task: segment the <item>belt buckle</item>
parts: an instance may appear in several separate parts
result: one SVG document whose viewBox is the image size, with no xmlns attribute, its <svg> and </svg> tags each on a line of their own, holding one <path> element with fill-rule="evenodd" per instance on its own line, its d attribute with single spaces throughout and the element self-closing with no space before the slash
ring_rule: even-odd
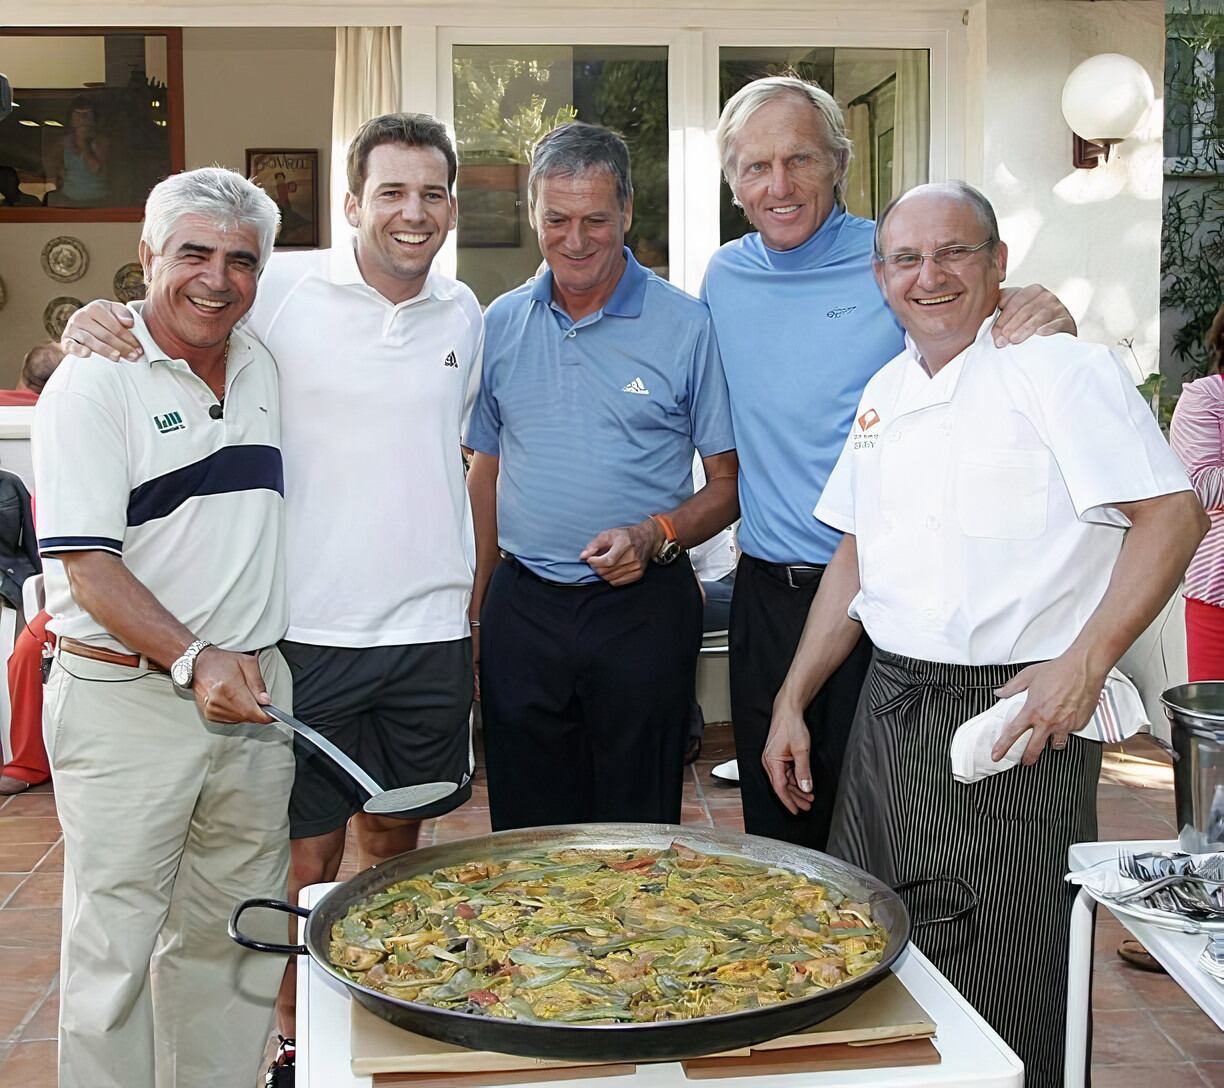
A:
<svg viewBox="0 0 1224 1088">
<path fill-rule="evenodd" d="M 797 585 L 794 579 L 794 567 L 791 565 L 786 565 L 787 583 L 790 588 L 795 589 L 802 588 L 801 586 Z"/>
</svg>

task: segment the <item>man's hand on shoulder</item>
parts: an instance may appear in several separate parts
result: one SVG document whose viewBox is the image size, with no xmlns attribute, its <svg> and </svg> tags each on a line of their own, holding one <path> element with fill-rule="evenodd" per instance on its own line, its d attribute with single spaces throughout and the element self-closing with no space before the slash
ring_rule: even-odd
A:
<svg viewBox="0 0 1224 1088">
<path fill-rule="evenodd" d="M 121 358 L 136 362 L 144 353 L 132 331 L 133 315 L 124 305 L 106 300 L 95 300 L 73 313 L 64 329 L 60 343 L 61 348 L 65 353 L 83 357 L 96 353 L 116 361 Z"/>
<path fill-rule="evenodd" d="M 627 585 L 641 579 L 652 559 L 658 552 L 663 540 L 662 529 L 655 520 L 649 518 L 637 524 L 606 530 L 598 534 L 581 552 L 579 558 L 587 563 L 602 579 L 615 586 Z"/>
<path fill-rule="evenodd" d="M 1004 288 L 1000 295 L 1000 313 L 992 329 L 995 346 L 1000 347 L 1020 343 L 1035 335 L 1045 336 L 1059 333 L 1078 334 L 1074 319 L 1056 295 L 1040 285 L 1030 285 L 1022 288 Z"/>
<path fill-rule="evenodd" d="M 237 653 L 211 646 L 201 651 L 195 662 L 192 687 L 198 705 L 205 718 L 218 723 L 233 724 L 248 722 L 267 724 L 273 720 L 262 710 L 261 705 L 271 703 L 255 656 Z"/>
</svg>

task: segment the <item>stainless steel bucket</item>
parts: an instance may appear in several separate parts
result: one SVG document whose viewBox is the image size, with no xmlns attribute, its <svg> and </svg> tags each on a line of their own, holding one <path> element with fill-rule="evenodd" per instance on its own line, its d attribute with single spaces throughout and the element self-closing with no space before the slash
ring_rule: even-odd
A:
<svg viewBox="0 0 1224 1088">
<path fill-rule="evenodd" d="M 1224 849 L 1224 681 L 1203 681 L 1173 687 L 1163 692 L 1161 699 L 1172 726 L 1172 740 L 1175 753 L 1174 776 L 1177 822 L 1181 847 L 1194 853 Z"/>
</svg>

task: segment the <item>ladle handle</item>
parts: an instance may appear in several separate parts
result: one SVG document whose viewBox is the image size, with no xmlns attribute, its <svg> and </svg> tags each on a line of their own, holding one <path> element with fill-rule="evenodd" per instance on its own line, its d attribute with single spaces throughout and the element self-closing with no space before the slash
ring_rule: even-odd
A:
<svg viewBox="0 0 1224 1088">
<path fill-rule="evenodd" d="M 262 709 L 271 716 L 279 721 L 312 744 L 330 758 L 344 770 L 372 797 L 384 792 L 383 788 L 348 756 L 314 729 L 273 705 L 264 705 Z"/>
</svg>

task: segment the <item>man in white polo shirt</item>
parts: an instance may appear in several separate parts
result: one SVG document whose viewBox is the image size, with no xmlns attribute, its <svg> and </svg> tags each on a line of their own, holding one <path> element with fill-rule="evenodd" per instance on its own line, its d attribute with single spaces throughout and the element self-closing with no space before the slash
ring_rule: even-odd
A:
<svg viewBox="0 0 1224 1088">
<path fill-rule="evenodd" d="M 893 884 L 944 876 L 971 886 L 978 901 L 966 918 L 923 930 L 922 949 L 1021 1057 L 1030 1088 L 1062 1085 L 1067 947 L 1074 890 L 1063 882 L 1069 844 L 1095 838 L 1100 744 L 1074 735 L 1093 715 L 1108 672 L 1173 593 L 1209 522 L 1144 402 L 1108 349 L 1059 334 L 999 348 L 991 337 L 1007 255 L 990 202 L 963 182 L 917 187 L 884 210 L 875 227 L 875 269 L 883 294 L 907 333 L 906 349 L 867 382 L 851 431 L 814 513 L 844 534 L 816 594 L 794 661 L 777 697 L 764 762 L 776 794 L 791 813 L 811 806 L 814 796 L 804 709 L 865 631 L 876 648 L 852 728 L 828 848 Z M 1005 697 L 1024 693 L 1023 708 L 994 744 L 994 761 L 1020 741 L 1023 764 L 965 784 L 954 780 L 949 752 L 956 728 Z M 910 893 L 917 920 L 950 912 L 946 884 Z M 1023 949 L 1024 970 L 1006 981 L 999 973 L 1001 948 Z"/>
<path fill-rule="evenodd" d="M 471 764 L 469 721 L 474 676 L 468 613 L 474 567 L 474 536 L 460 447 L 461 426 L 478 388 L 484 323 L 473 292 L 431 265 L 455 221 L 456 154 L 441 123 L 421 114 L 389 114 L 363 124 L 348 149 L 346 214 L 357 238 L 328 250 L 274 255 L 247 324 L 276 358 L 281 374 L 286 492 L 286 562 L 290 599 L 289 631 L 282 649 L 293 672 L 297 712 L 351 755 L 387 788 L 437 780 L 457 782 L 459 790 L 408 821 L 360 813 L 364 795 L 347 776 L 307 745 L 297 745 L 298 768 L 291 809 L 292 854 L 291 895 L 306 884 L 333 879 L 342 861 L 347 821 L 355 814 L 359 865 L 365 867 L 415 847 L 421 819 L 442 814 L 469 799 Z M 124 309 L 102 302 L 78 311 L 65 331 L 65 349 L 134 357 Z M 282 996 L 281 1031 L 293 1035 L 292 964 Z"/>
<path fill-rule="evenodd" d="M 242 950 L 226 936 L 226 918 L 239 898 L 283 895 L 288 869 L 288 800 L 295 767 L 289 739 L 269 726 L 261 702 L 289 702 L 290 673 L 275 646 L 289 618 L 282 557 L 283 493 L 277 372 L 268 351 L 234 326 L 253 303 L 259 272 L 272 249 L 278 214 L 271 199 L 235 172 L 213 168 L 173 176 L 152 189 L 139 248 L 149 295 L 129 312 L 145 361 L 121 367 L 67 357 L 48 383 L 36 409 L 32 434 L 40 537 L 46 568 L 47 607 L 59 642 L 45 693 L 45 732 L 65 844 L 64 929 L 60 981 L 59 1084 L 65 1088 L 123 1088 L 251 1084 L 265 1044 L 282 967 L 276 959 Z"/>
</svg>

